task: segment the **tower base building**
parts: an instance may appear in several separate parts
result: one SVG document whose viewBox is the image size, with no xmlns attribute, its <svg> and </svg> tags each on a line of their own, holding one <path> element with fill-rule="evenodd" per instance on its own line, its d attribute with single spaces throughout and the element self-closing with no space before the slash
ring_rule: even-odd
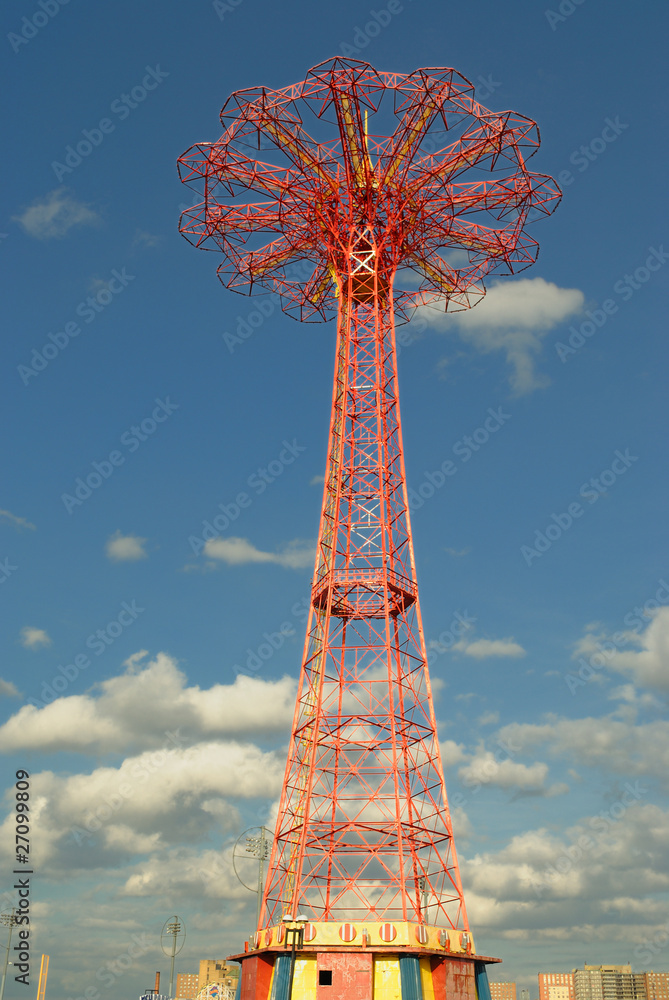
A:
<svg viewBox="0 0 669 1000">
<path fill-rule="evenodd" d="M 302 945 L 293 953 L 284 926 L 258 931 L 248 946 L 248 951 L 229 957 L 242 964 L 237 1000 L 491 1000 L 485 965 L 501 960 L 476 955 L 471 933 L 409 923 L 368 923 L 364 925 L 325 923 L 304 925 Z"/>
</svg>

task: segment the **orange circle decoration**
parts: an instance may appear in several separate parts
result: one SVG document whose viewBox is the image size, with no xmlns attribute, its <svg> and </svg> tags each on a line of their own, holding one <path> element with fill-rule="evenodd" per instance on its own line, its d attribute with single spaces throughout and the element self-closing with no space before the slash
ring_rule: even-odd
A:
<svg viewBox="0 0 669 1000">
<path fill-rule="evenodd" d="M 415 929 L 415 936 L 417 941 L 422 945 L 426 944 L 428 940 L 428 933 L 427 928 L 423 925 L 418 925 Z"/>
<path fill-rule="evenodd" d="M 315 925 L 310 923 L 307 923 L 304 928 L 304 940 L 308 942 L 312 941 L 316 938 L 317 929 Z"/>
<path fill-rule="evenodd" d="M 355 926 L 351 924 L 345 923 L 339 928 L 339 935 L 342 941 L 349 943 L 355 939 L 357 932 Z"/>
<path fill-rule="evenodd" d="M 392 942 L 397 937 L 397 931 L 394 925 L 389 923 L 386 923 L 381 926 L 379 934 L 382 941 L 388 943 Z"/>
<path fill-rule="evenodd" d="M 268 928 L 265 932 L 265 947 L 269 947 L 272 941 L 272 930 Z"/>
<path fill-rule="evenodd" d="M 255 949 L 262 947 L 262 932 L 259 931 L 254 934 L 253 940 L 253 944 Z"/>
<path fill-rule="evenodd" d="M 282 922 L 277 928 L 276 933 L 277 943 L 282 943 L 284 939 L 285 935 L 285 926 Z"/>
</svg>

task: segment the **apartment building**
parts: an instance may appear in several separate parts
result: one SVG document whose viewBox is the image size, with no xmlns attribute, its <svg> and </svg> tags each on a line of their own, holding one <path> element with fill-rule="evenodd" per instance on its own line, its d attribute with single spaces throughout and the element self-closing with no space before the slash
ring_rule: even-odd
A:
<svg viewBox="0 0 669 1000">
<path fill-rule="evenodd" d="M 491 996 L 491 1000 L 517 1000 L 516 982 L 489 982 Z"/>
</svg>

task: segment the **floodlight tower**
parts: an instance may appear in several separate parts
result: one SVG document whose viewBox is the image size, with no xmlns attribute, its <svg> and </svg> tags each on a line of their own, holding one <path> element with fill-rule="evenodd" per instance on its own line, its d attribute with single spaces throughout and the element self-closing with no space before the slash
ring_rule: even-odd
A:
<svg viewBox="0 0 669 1000">
<path fill-rule="evenodd" d="M 514 113 L 492 113 L 474 101 L 474 86 L 452 69 L 420 69 L 408 75 L 378 72 L 365 62 L 336 58 L 313 68 L 303 82 L 278 90 L 259 88 L 234 92 L 220 113 L 225 132 L 217 142 L 194 145 L 179 161 L 181 179 L 202 191 L 203 201 L 182 215 L 181 231 L 191 243 L 224 253 L 218 276 L 229 289 L 248 294 L 261 290 L 280 293 L 284 311 L 307 322 L 337 316 L 336 360 L 324 493 L 308 624 L 287 766 L 257 932 L 242 960 L 241 1000 L 312 998 L 443 1000 L 448 996 L 486 1000 L 485 960 L 476 955 L 468 925 L 443 776 L 418 598 L 399 412 L 394 317 L 406 320 L 412 309 L 431 305 L 443 311 L 467 309 L 482 297 L 487 273 L 515 273 L 534 262 L 538 245 L 525 234 L 525 223 L 556 208 L 561 194 L 551 178 L 528 172 L 525 161 L 540 143 L 535 123 Z"/>
</svg>

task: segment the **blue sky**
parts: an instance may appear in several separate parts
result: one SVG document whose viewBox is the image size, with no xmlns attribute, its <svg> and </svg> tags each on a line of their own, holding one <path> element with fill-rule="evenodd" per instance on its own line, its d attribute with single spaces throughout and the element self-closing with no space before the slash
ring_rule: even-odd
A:
<svg viewBox="0 0 669 1000">
<path fill-rule="evenodd" d="M 452 66 L 475 83 L 480 101 L 493 110 L 511 109 L 538 121 L 543 142 L 531 168 L 558 178 L 565 194 L 557 213 L 531 229 L 542 248 L 536 266 L 516 278 L 489 282 L 488 298 L 467 316 L 418 316 L 406 330 L 399 364 L 408 483 L 420 498 L 412 515 L 423 615 L 465 889 L 478 949 L 505 959 L 500 974 L 536 991 L 536 973 L 601 961 L 667 969 L 669 956 L 655 940 L 667 923 L 669 594 L 665 523 L 666 293 L 669 264 L 661 122 L 664 6 L 588 0 L 561 3 L 413 0 L 375 7 L 346 0 L 325 10 L 305 2 L 69 3 L 9 3 L 3 9 L 6 84 L 12 98 L 0 244 L 7 276 L 3 392 L 6 411 L 0 520 L 1 750 L 7 813 L 0 844 L 5 905 L 11 905 L 14 773 L 29 770 L 34 817 L 33 951 L 50 953 L 52 1000 L 79 996 L 93 983 L 102 997 L 138 994 L 163 963 L 156 941 L 163 921 L 177 911 L 190 929 L 178 970 L 236 951 L 253 922 L 254 898 L 238 886 L 230 867 L 231 844 L 245 827 L 270 820 L 278 792 L 300 658 L 325 455 L 334 343 L 334 324 L 300 326 L 274 308 L 247 340 L 232 342 L 257 304 L 223 289 L 215 277 L 216 256 L 194 251 L 177 233 L 178 211 L 193 199 L 177 178 L 175 159 L 193 143 L 219 136 L 218 111 L 231 91 L 258 84 L 281 87 L 302 79 L 311 66 L 336 54 L 357 54 L 382 70 L 408 72 L 420 66 Z M 202 553 L 203 524 L 224 514 L 222 538 L 245 539 Z M 87 497 L 76 481 L 93 473 L 101 480 Z M 391 12 L 375 34 L 371 10 Z M 25 995 L 11 977 L 7 997 Z"/>
</svg>

